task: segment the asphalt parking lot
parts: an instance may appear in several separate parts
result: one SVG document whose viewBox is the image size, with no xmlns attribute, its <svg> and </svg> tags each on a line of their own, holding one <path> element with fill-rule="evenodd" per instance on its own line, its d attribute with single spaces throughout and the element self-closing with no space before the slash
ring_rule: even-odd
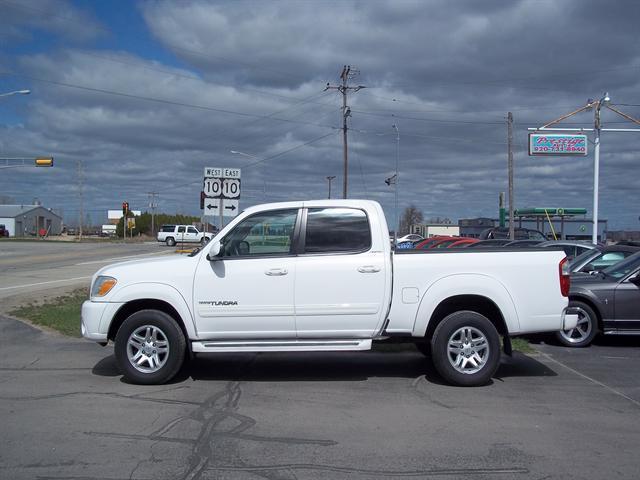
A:
<svg viewBox="0 0 640 480">
<path fill-rule="evenodd" d="M 112 348 L 44 332 L 8 317 L 0 317 L 0 479 L 259 479 L 412 478 L 549 478 L 568 479 L 637 478 L 640 464 L 636 451 L 640 440 L 639 376 L 634 367 L 639 355 L 637 342 L 628 341 L 622 345 L 599 345 L 581 351 L 540 344 L 541 355 L 506 358 L 489 386 L 467 389 L 444 386 L 420 354 L 412 350 L 347 353 L 279 354 L 227 354 L 196 359 L 170 385 L 146 387 L 124 384 L 115 366 Z"/>
</svg>

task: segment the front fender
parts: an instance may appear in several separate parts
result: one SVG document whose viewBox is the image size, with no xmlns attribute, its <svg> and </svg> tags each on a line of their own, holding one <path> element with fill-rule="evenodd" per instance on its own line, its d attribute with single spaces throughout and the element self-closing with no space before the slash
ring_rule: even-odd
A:
<svg viewBox="0 0 640 480">
<path fill-rule="evenodd" d="M 162 301 L 168 303 L 177 311 L 181 318 L 189 338 L 197 338 L 197 331 L 194 318 L 188 303 L 181 293 L 174 287 L 168 284 L 151 282 L 143 282 L 124 286 L 114 293 L 113 297 L 109 299 L 109 302 L 113 302 L 121 305 L 133 301 L 146 299 Z"/>
<path fill-rule="evenodd" d="M 504 285 L 494 278 L 487 275 L 477 274 L 455 274 L 441 278 L 430 285 L 422 296 L 414 321 L 413 336 L 425 336 L 430 319 L 437 307 L 444 301 L 452 297 L 462 295 L 472 295 L 485 297 L 493 302 L 501 312 L 509 332 L 516 332 L 520 330 L 520 324 L 513 299 Z"/>
</svg>

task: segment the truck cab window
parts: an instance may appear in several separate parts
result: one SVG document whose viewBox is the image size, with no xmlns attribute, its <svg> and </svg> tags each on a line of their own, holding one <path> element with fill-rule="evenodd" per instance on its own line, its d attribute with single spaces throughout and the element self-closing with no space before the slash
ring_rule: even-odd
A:
<svg viewBox="0 0 640 480">
<path fill-rule="evenodd" d="M 329 253 L 364 252 L 371 248 L 371 234 L 368 220 L 364 211 L 352 208 L 312 208 L 308 210 L 305 243 L 305 253 Z"/>
<path fill-rule="evenodd" d="M 289 255 L 291 251 L 293 234 L 298 213 L 298 209 L 289 209 L 261 213 L 248 217 L 237 225 L 223 240 L 224 252 L 224 257 L 233 257 L 262 256 L 266 255 L 275 256 Z"/>
</svg>

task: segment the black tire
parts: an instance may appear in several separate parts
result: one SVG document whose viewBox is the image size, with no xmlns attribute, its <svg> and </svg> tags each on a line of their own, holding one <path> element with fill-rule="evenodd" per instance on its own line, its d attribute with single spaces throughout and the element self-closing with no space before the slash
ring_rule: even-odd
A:
<svg viewBox="0 0 640 480">
<path fill-rule="evenodd" d="M 579 348 L 583 348 L 589 346 L 599 331 L 598 322 L 598 317 L 595 311 L 587 304 L 580 301 L 573 300 L 569 302 L 569 310 L 578 314 L 578 325 L 574 329 L 556 332 L 555 336 L 558 342 L 565 346 Z"/>
<path fill-rule="evenodd" d="M 166 240 L 166 245 L 170 247 L 175 246 L 176 244 L 176 242 L 174 238 L 172 237 L 167 237 Z"/>
<path fill-rule="evenodd" d="M 485 316 L 473 311 L 459 311 L 449 315 L 437 326 L 431 341 L 432 358 L 435 368 L 445 381 L 457 386 L 478 386 L 488 383 L 497 370 L 500 360 L 500 341 L 498 333 L 495 327 Z M 449 352 L 449 343 L 457 343 L 458 339 L 460 344 L 458 353 Z M 462 364 L 456 366 L 458 362 Z"/>
<path fill-rule="evenodd" d="M 181 329 L 172 317 L 163 312 L 155 310 L 141 310 L 128 317 L 119 328 L 115 338 L 115 355 L 117 363 L 125 379 L 136 384 L 162 384 L 173 378 L 180 369 L 185 358 L 186 340 Z M 154 367 L 151 357 L 156 361 L 158 366 Z M 134 366 L 135 357 L 141 360 Z M 145 338 L 138 332 L 146 332 Z M 165 349 L 166 343 L 166 353 L 159 351 Z"/>
</svg>

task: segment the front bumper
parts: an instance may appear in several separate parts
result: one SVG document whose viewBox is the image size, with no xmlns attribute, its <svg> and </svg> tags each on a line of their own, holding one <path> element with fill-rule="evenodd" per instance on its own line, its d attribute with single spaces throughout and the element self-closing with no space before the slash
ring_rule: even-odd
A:
<svg viewBox="0 0 640 480">
<path fill-rule="evenodd" d="M 565 330 L 570 330 L 576 328 L 578 320 L 578 315 L 574 313 L 570 313 L 570 308 L 564 308 L 562 315 L 562 330 L 567 331 Z"/>
<path fill-rule="evenodd" d="M 122 303 L 95 302 L 88 300 L 83 303 L 81 311 L 81 328 L 82 336 L 87 339 L 98 342 L 107 342 L 108 329 L 114 314 L 121 307 Z"/>
</svg>

